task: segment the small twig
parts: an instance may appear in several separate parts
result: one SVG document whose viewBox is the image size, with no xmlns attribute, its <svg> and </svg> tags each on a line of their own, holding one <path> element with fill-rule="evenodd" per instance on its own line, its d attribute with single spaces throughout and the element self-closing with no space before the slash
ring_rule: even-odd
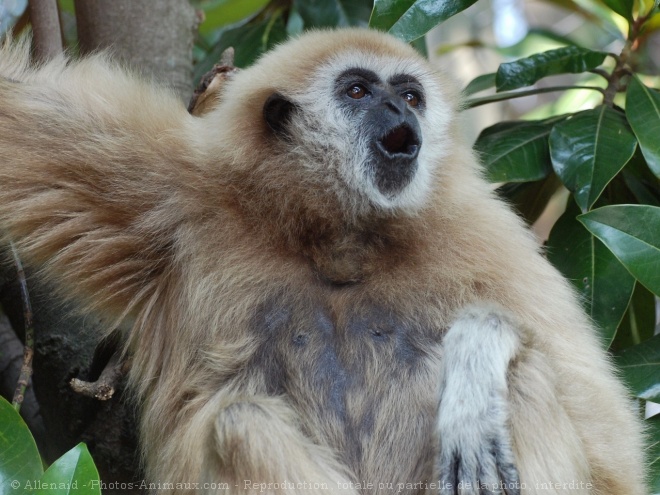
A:
<svg viewBox="0 0 660 495">
<path fill-rule="evenodd" d="M 639 46 L 638 39 L 642 28 L 649 16 L 640 16 L 630 25 L 630 29 L 628 37 L 620 55 L 615 56 L 616 64 L 611 74 L 608 78 L 609 82 L 604 94 L 603 104 L 614 108 L 614 99 L 617 93 L 625 89 L 625 84 L 621 81 L 632 73 L 630 66 L 630 60 L 634 52 L 638 50 Z"/>
<path fill-rule="evenodd" d="M 594 68 L 596 69 L 591 69 L 589 72 L 600 76 L 609 81 L 610 74 L 606 70 L 598 68 Z"/>
<path fill-rule="evenodd" d="M 603 93 L 604 89 L 594 86 L 573 85 L 571 86 L 559 86 L 539 88 L 529 90 L 505 92 L 483 97 L 472 98 L 465 101 L 463 107 L 465 109 L 469 109 L 486 104 L 535 95 L 545 93 L 561 91 L 576 90 L 580 89 L 597 91 Z"/>
<path fill-rule="evenodd" d="M 14 244 L 10 243 L 13 258 L 16 269 L 21 292 L 24 314 L 25 338 L 23 362 L 12 402 L 15 409 L 19 411 L 25 395 L 32 373 L 32 363 L 34 352 L 34 339 L 33 316 L 29 293 L 27 285 L 25 273 L 19 256 Z"/>
<path fill-rule="evenodd" d="M 198 86 L 195 90 L 188 106 L 189 113 L 196 116 L 200 116 L 208 112 L 216 105 L 220 98 L 222 88 L 227 80 L 233 76 L 238 70 L 234 65 L 234 49 L 231 47 L 222 52 L 220 63 L 215 65 L 202 77 Z"/>
<path fill-rule="evenodd" d="M 82 395 L 104 401 L 110 399 L 116 391 L 121 380 L 126 373 L 127 369 L 127 363 L 121 361 L 119 352 L 115 352 L 110 359 L 97 380 L 93 382 L 88 382 L 75 378 L 71 379 L 70 384 L 71 388 L 76 392 Z"/>
<path fill-rule="evenodd" d="M 29 9 L 33 32 L 35 56 L 39 61 L 46 61 L 51 59 L 63 52 L 63 41 L 57 0 L 29 0 Z"/>
</svg>

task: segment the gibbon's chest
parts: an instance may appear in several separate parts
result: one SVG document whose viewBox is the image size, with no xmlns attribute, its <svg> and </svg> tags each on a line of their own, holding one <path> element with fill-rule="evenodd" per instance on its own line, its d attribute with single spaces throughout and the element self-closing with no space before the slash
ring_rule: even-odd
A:
<svg viewBox="0 0 660 495">
<path fill-rule="evenodd" d="M 260 306 L 250 323 L 250 331 L 258 343 L 250 370 L 259 375 L 268 394 L 285 395 L 303 419 L 307 433 L 328 442 L 355 472 L 363 476 L 382 477 L 387 472 L 388 481 L 402 476 L 408 479 L 428 476 L 428 462 L 439 398 L 440 377 L 438 367 L 441 329 L 434 327 L 422 310 L 417 314 L 405 314 L 377 299 L 360 297 L 356 291 L 312 291 L 292 297 L 276 297 Z M 401 449 L 403 445 L 410 449 L 408 466 L 390 466 L 381 459 L 389 449 Z M 380 458 L 378 467 L 370 464 Z"/>
</svg>

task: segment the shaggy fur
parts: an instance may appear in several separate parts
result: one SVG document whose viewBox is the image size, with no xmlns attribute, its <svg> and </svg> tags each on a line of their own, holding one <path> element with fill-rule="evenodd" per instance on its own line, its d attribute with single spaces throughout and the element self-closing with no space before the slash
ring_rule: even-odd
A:
<svg viewBox="0 0 660 495">
<path fill-rule="evenodd" d="M 279 482 L 279 493 L 358 493 L 392 493 L 436 493 L 438 482 L 520 480 L 523 494 L 645 495 L 641 426 L 570 286 L 537 251 L 537 245 L 516 216 L 493 195 L 456 123 L 457 92 L 408 46 L 375 31 L 313 32 L 279 47 L 229 81 L 217 108 L 200 118 L 190 116 L 174 95 L 145 83 L 98 55 L 75 62 L 61 58 L 39 67 L 29 65 L 27 46 L 6 44 L 0 53 L 0 227 L 17 245 L 23 258 L 87 310 L 106 315 L 111 329 L 124 322 L 126 350 L 134 356 L 129 383 L 142 402 L 141 441 L 149 480 L 162 483 L 160 493 L 201 493 L 191 483 L 229 483 L 217 493 L 273 492 Z M 423 139 L 416 176 L 400 194 L 385 197 L 360 170 L 365 158 L 364 133 L 335 105 L 334 80 L 350 67 L 368 68 L 385 79 L 400 73 L 413 75 L 425 89 L 425 109 L 417 113 Z M 265 100 L 276 91 L 296 104 L 286 140 L 276 137 L 261 115 Z"/>
</svg>

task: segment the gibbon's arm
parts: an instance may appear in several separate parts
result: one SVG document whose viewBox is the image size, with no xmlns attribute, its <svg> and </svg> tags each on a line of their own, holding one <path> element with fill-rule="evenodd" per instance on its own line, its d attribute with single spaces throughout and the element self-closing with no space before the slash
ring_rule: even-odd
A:
<svg viewBox="0 0 660 495">
<path fill-rule="evenodd" d="M 442 495 L 452 495 L 462 493 L 503 493 L 507 495 L 520 494 L 519 481 L 511 444 L 509 427 L 508 376 L 510 363 L 522 348 L 522 344 L 519 331 L 502 308 L 493 305 L 481 304 L 465 308 L 443 338 L 443 369 L 441 399 L 438 418 L 440 444 L 439 469 Z"/>
<path fill-rule="evenodd" d="M 43 267 L 42 272 L 47 279 L 56 279 L 66 295 L 80 300 L 87 309 L 98 309 L 115 318 L 120 318 L 155 291 L 160 274 L 167 271 L 178 212 L 176 207 L 178 175 L 185 169 L 189 149 L 183 137 L 187 114 L 182 104 L 166 90 L 156 90 L 119 69 L 99 55 L 74 63 L 62 57 L 38 68 L 30 67 L 28 46 L 26 40 L 13 44 L 5 43 L 0 50 L 0 236 L 15 242 L 24 260 Z"/>
</svg>

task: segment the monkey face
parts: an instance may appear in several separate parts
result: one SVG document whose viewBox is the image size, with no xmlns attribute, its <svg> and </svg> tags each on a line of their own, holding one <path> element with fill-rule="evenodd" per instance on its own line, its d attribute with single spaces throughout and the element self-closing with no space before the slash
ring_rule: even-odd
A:
<svg viewBox="0 0 660 495">
<path fill-rule="evenodd" d="M 425 206 L 432 190 L 436 187 L 436 173 L 452 146 L 450 129 L 458 98 L 446 91 L 450 85 L 409 46 L 395 39 L 364 30 L 347 30 L 338 42 L 333 32 L 316 32 L 282 46 L 267 55 L 233 81 L 229 93 L 246 94 L 246 99 L 235 98 L 241 105 L 240 111 L 244 116 L 248 96 L 253 103 L 256 95 L 264 95 L 257 113 L 262 124 L 253 123 L 240 127 L 243 134 L 230 140 L 234 150 L 237 142 L 245 142 L 239 161 L 245 162 L 245 156 L 264 148 L 263 141 L 267 143 L 267 156 L 255 158 L 253 162 L 266 163 L 278 174 L 289 174 L 282 184 L 301 184 L 310 189 L 316 188 L 314 196 L 323 201 L 339 198 L 341 212 L 358 215 L 379 211 L 386 214 L 417 211 Z M 252 128 L 264 130 L 250 143 L 245 139 Z M 232 112 L 226 109 L 222 112 L 228 120 L 243 121 L 244 117 L 232 118 Z"/>
<path fill-rule="evenodd" d="M 424 103 L 423 88 L 414 76 L 399 73 L 385 82 L 373 71 L 356 67 L 344 71 L 336 80 L 336 101 L 350 116 L 351 120 L 359 123 L 357 128 L 367 145 L 370 156 L 362 168 L 369 182 L 374 185 L 382 195 L 390 199 L 394 198 L 412 181 L 418 168 L 417 160 L 422 143 L 421 129 L 416 115 L 423 111 Z"/>
</svg>

